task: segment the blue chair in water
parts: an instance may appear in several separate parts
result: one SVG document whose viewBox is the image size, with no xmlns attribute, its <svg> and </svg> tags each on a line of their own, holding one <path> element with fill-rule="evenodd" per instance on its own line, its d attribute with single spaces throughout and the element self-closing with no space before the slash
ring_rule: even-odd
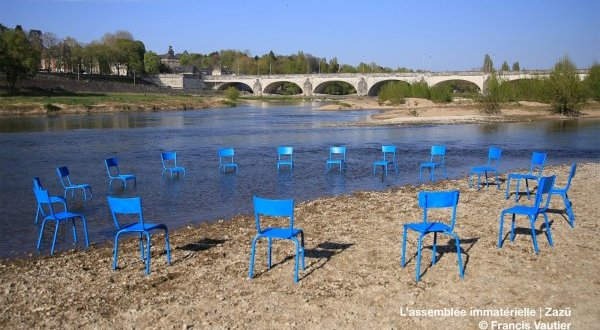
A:
<svg viewBox="0 0 600 330">
<path fill-rule="evenodd" d="M 293 147 L 287 146 L 279 146 L 278 149 L 278 155 L 277 170 L 279 171 L 281 166 L 289 166 L 290 170 L 293 170 Z"/>
<path fill-rule="evenodd" d="M 420 164 L 419 179 L 421 181 L 423 181 L 422 176 L 422 172 L 424 168 L 429 169 L 430 175 L 430 181 L 434 182 L 434 173 L 435 169 L 439 167 L 443 169 L 443 177 L 447 179 L 446 171 L 445 156 L 446 150 L 446 146 L 432 146 L 431 151 L 431 157 L 429 162 L 423 162 Z"/>
<path fill-rule="evenodd" d="M 459 196 L 459 191 L 431 192 L 421 191 L 418 196 L 419 205 L 423 210 L 423 222 L 419 223 L 410 223 L 404 224 L 404 230 L 402 246 L 402 258 L 401 262 L 403 268 L 405 265 L 406 239 L 408 230 L 412 230 L 419 233 L 418 242 L 418 247 L 416 265 L 416 280 L 419 281 L 420 277 L 420 269 L 422 242 L 424 236 L 430 233 L 434 233 L 434 237 L 432 249 L 432 267 L 436 263 L 436 253 L 437 233 L 444 234 L 451 236 L 455 239 L 456 245 L 458 262 L 460 278 L 464 278 L 464 274 L 459 237 L 454 231 L 456 212 Z M 451 223 L 447 224 L 442 222 L 428 222 L 428 209 L 438 209 L 440 208 L 452 208 Z"/>
<path fill-rule="evenodd" d="M 341 171 L 346 169 L 346 147 L 344 146 L 332 146 L 331 148 L 330 146 L 329 158 L 326 162 L 326 170 L 330 170 L 332 166 L 337 165 L 335 164 L 339 165 L 339 170 Z"/>
<path fill-rule="evenodd" d="M 219 171 L 225 173 L 227 170 L 227 168 L 233 168 L 236 173 L 238 169 L 238 164 L 234 162 L 234 155 L 235 153 L 233 148 L 222 148 L 218 150 L 219 160 Z"/>
<path fill-rule="evenodd" d="M 170 248 L 168 230 L 167 226 L 163 224 L 152 224 L 144 222 L 140 197 L 130 198 L 120 198 L 108 197 L 108 203 L 117 231 L 114 242 L 114 249 L 113 270 L 116 270 L 118 259 L 118 242 L 120 235 L 128 233 L 135 233 L 139 234 L 139 239 L 141 255 L 141 259 L 145 261 L 145 273 L 147 276 L 150 272 L 151 245 L 150 232 L 156 229 L 164 230 L 165 234 L 165 242 L 167 259 L 167 263 L 170 264 Z M 131 215 L 137 215 L 139 221 L 123 226 L 119 222 L 117 216 L 118 214 Z M 146 239 L 146 251 L 145 251 L 143 239 L 144 235 Z"/>
<path fill-rule="evenodd" d="M 74 194 L 76 189 L 81 189 L 83 193 L 84 201 L 88 200 L 87 199 L 87 189 L 90 193 L 90 197 L 94 197 L 93 196 L 91 185 L 87 184 L 73 184 L 70 179 L 70 174 L 67 166 L 56 168 L 57 174 L 64 189 L 64 197 L 66 198 L 68 190 L 71 190 L 71 197 L 74 198 Z"/>
<path fill-rule="evenodd" d="M 105 164 L 107 172 L 109 179 L 109 189 L 112 189 L 112 184 L 113 180 L 122 180 L 124 188 L 127 188 L 127 180 L 134 180 L 134 186 L 138 185 L 137 184 L 136 176 L 131 174 L 121 174 L 118 165 L 118 160 L 115 156 L 111 158 L 105 159 Z M 114 168 L 114 176 L 111 170 L 111 168 Z"/>
<path fill-rule="evenodd" d="M 555 179 L 555 175 L 549 177 L 543 177 L 539 180 L 538 191 L 536 195 L 535 201 L 533 206 L 516 205 L 502 211 L 500 218 L 500 225 L 498 243 L 498 248 L 502 248 L 503 238 L 503 230 L 504 216 L 507 214 L 512 214 L 512 219 L 510 237 L 510 241 L 513 242 L 515 235 L 515 219 L 516 215 L 523 215 L 528 217 L 530 223 L 532 239 L 535 253 L 537 254 L 539 250 L 536 237 L 535 222 L 540 214 L 544 216 L 547 238 L 551 247 L 553 244 L 547 213 L 548 208 Z M 546 201 L 542 200 L 546 194 Z"/>
<path fill-rule="evenodd" d="M 570 173 L 566 184 L 564 188 L 559 188 L 553 187 L 550 193 L 550 199 L 553 195 L 557 195 L 561 196 L 564 202 L 566 211 L 571 227 L 574 228 L 574 215 L 572 209 L 572 204 L 568 197 L 567 193 L 570 187 L 571 181 L 575 174 L 577 165 L 576 163 L 573 163 L 571 167 Z"/>
<path fill-rule="evenodd" d="M 254 196 L 253 200 L 254 206 L 254 211 L 257 233 L 252 242 L 249 277 L 253 278 L 255 253 L 257 241 L 261 238 L 268 238 L 267 263 L 268 270 L 271 266 L 271 248 L 273 239 L 290 240 L 294 242 L 296 248 L 294 281 L 298 283 L 298 278 L 299 258 L 302 257 L 302 269 L 305 270 L 304 251 L 304 235 L 302 230 L 294 227 L 294 200 L 272 200 Z M 289 226 L 284 228 L 277 228 L 271 227 L 265 228 L 261 228 L 260 219 L 260 215 L 279 217 L 289 217 Z M 300 234 L 301 241 L 299 242 L 297 238 Z"/>
<path fill-rule="evenodd" d="M 381 148 L 383 155 L 383 160 L 378 160 L 373 163 L 373 175 L 375 175 L 377 167 L 382 167 L 385 171 L 386 176 L 387 174 L 389 165 L 393 165 L 395 170 L 396 175 L 398 172 L 398 168 L 396 160 L 396 146 L 390 145 L 383 145 Z"/>
<path fill-rule="evenodd" d="M 38 205 L 38 210 L 40 210 L 45 217 L 42 223 L 37 244 L 37 248 L 39 251 L 45 226 L 48 221 L 55 221 L 55 226 L 54 235 L 51 248 L 51 256 L 54 252 L 59 225 L 62 222 L 71 220 L 72 227 L 74 238 L 74 242 L 77 243 L 77 235 L 76 231 L 75 218 L 79 218 L 82 219 L 86 243 L 86 247 L 89 247 L 89 242 L 85 217 L 81 214 L 69 212 L 67 209 L 65 203 L 65 209 L 61 212 L 55 212 L 52 205 L 52 202 L 47 190 L 39 189 L 33 189 Z M 47 213 L 44 212 L 44 206 L 46 206 L 49 212 Z"/>
<path fill-rule="evenodd" d="M 60 196 L 49 196 L 49 199 L 50 203 L 54 204 L 55 203 L 62 203 L 65 211 L 67 210 L 66 200 L 64 197 Z M 43 208 L 38 202 L 37 204 L 37 209 L 36 213 L 35 222 L 33 223 L 37 224 L 38 222 L 39 217 L 40 213 L 45 217 L 47 216 L 44 209 Z M 34 177 L 33 180 L 33 184 L 34 190 L 43 190 L 43 187 L 39 178 L 40 177 Z"/>
<path fill-rule="evenodd" d="M 509 197 L 510 183 L 511 179 L 517 179 L 515 197 L 515 201 L 518 201 L 519 195 L 519 188 L 521 179 L 525 179 L 526 187 L 526 191 L 528 199 L 530 199 L 530 194 L 528 186 L 529 180 L 539 181 L 542 175 L 542 173 L 545 163 L 547 154 L 543 152 L 533 152 L 532 155 L 531 164 L 529 172 L 525 174 L 519 173 L 511 173 L 508 175 L 506 183 L 507 183 L 505 197 L 507 200 Z M 533 173 L 537 170 L 538 172 L 537 174 Z"/>
<path fill-rule="evenodd" d="M 184 167 L 177 166 L 177 157 L 176 152 L 172 151 L 173 152 L 161 152 L 161 158 L 163 169 L 161 173 L 162 177 L 166 171 L 170 172 L 170 177 L 173 178 L 173 173 L 177 173 L 178 176 L 180 172 L 181 173 L 183 173 L 184 177 L 186 173 Z"/>
<path fill-rule="evenodd" d="M 485 180 L 486 188 L 489 188 L 488 176 L 488 172 L 494 173 L 496 181 L 497 189 L 500 190 L 500 183 L 498 177 L 498 168 L 500 164 L 500 161 L 502 150 L 498 148 L 494 147 L 490 147 L 488 154 L 488 161 L 486 166 L 478 166 L 472 168 L 469 174 L 469 187 L 472 187 L 472 176 L 477 175 L 477 190 L 480 190 L 480 178 L 483 173 L 485 176 Z"/>
</svg>

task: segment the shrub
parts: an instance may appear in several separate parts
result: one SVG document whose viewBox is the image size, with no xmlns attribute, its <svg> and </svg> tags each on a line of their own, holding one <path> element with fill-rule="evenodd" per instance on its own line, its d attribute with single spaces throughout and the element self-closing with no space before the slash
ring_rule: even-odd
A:
<svg viewBox="0 0 600 330">
<path fill-rule="evenodd" d="M 587 88 L 589 97 L 597 101 L 600 101 L 600 63 L 595 62 L 589 70 L 588 75 L 585 80 L 585 84 Z"/>
<path fill-rule="evenodd" d="M 436 102 L 451 102 L 452 100 L 452 90 L 450 86 L 448 85 L 444 85 L 440 86 L 435 86 L 430 89 L 430 100 Z"/>
<path fill-rule="evenodd" d="M 61 108 L 58 106 L 51 103 L 45 103 L 44 106 L 45 109 L 49 112 L 59 111 Z"/>
<path fill-rule="evenodd" d="M 430 88 L 424 80 L 411 84 L 411 96 L 414 97 L 419 98 L 430 99 L 431 95 L 430 94 Z"/>
<path fill-rule="evenodd" d="M 501 87 L 502 83 L 493 72 L 488 79 L 484 91 L 483 95 L 479 99 L 479 108 L 482 113 L 487 114 L 497 114 L 500 112 L 501 104 L 504 100 L 504 95 L 503 91 Z"/>
<path fill-rule="evenodd" d="M 554 112 L 568 116 L 575 116 L 579 115 L 579 110 L 585 103 L 587 94 L 583 84 L 580 80 L 577 74 L 575 66 L 567 56 L 564 56 L 556 63 L 549 79 L 549 85 L 551 93 L 551 103 Z"/>
<path fill-rule="evenodd" d="M 392 104 L 405 104 L 405 97 L 409 97 L 411 94 L 411 87 L 409 84 L 402 82 L 387 82 L 381 89 L 378 96 L 379 102 L 382 103 L 389 101 Z"/>
<path fill-rule="evenodd" d="M 240 93 L 238 89 L 232 86 L 230 86 L 225 90 L 224 94 L 228 99 L 232 101 L 236 101 L 240 96 Z"/>
</svg>

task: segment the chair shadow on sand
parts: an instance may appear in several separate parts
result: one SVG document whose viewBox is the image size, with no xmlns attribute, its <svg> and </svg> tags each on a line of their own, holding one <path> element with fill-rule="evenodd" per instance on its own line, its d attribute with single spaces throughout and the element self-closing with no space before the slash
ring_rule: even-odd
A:
<svg viewBox="0 0 600 330">
<path fill-rule="evenodd" d="M 307 270 L 303 273 L 301 279 L 311 274 L 316 270 L 321 268 L 336 255 L 354 245 L 353 243 L 340 243 L 325 241 L 327 242 L 319 243 L 315 248 L 309 249 L 305 249 L 305 258 L 319 259 L 307 265 Z M 279 261 L 272 264 L 271 268 L 279 266 L 291 260 L 294 260 L 295 256 L 292 254 Z M 256 276 L 268 271 L 266 268 L 265 270 L 259 273 L 255 273 Z"/>
<path fill-rule="evenodd" d="M 461 253 L 465 255 L 463 267 L 465 273 L 470 260 L 469 252 L 475 244 L 481 238 L 477 237 L 473 237 L 475 238 L 463 239 L 460 240 L 461 249 Z M 456 244 L 454 239 L 449 239 L 445 245 L 440 244 L 436 244 L 436 264 L 438 264 L 442 257 L 447 253 L 456 254 Z M 420 275 L 420 277 L 424 276 L 432 266 L 430 261 Z M 417 257 L 417 251 L 407 259 L 406 264 L 408 264 Z M 423 250 L 424 249 L 432 250 L 434 246 L 430 245 L 428 246 L 423 246 Z M 466 249 L 463 246 L 468 245 Z"/>
<path fill-rule="evenodd" d="M 194 256 L 198 252 L 205 251 L 217 246 L 223 244 L 228 241 L 224 239 L 203 238 L 193 243 L 184 244 L 186 245 L 176 247 L 175 250 L 181 250 L 183 251 L 194 252 L 187 255 L 182 258 L 179 258 L 172 262 L 172 264 L 178 263 L 188 259 Z"/>
<path fill-rule="evenodd" d="M 521 222 L 520 226 L 518 218 L 515 222 L 515 235 L 514 239 L 516 240 L 518 235 L 519 236 L 531 237 L 531 228 L 528 219 L 523 218 L 520 222 Z M 536 240 L 539 235 L 546 235 L 546 224 L 542 222 L 539 226 L 540 227 L 535 229 Z M 508 239 L 510 242 L 510 231 L 509 229 L 502 239 L 502 246 Z M 550 220 L 549 225 L 550 229 L 553 226 L 554 220 Z M 568 218 L 566 221 L 568 222 Z M 549 212 L 550 214 L 550 209 Z M 561 212 L 556 212 L 559 213 Z"/>
</svg>

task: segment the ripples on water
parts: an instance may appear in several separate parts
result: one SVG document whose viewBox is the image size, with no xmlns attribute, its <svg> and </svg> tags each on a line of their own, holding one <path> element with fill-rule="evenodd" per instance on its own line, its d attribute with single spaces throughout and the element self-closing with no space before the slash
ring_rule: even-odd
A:
<svg viewBox="0 0 600 330">
<path fill-rule="evenodd" d="M 396 127 L 347 127 L 343 123 L 360 120 L 372 113 L 367 111 L 324 112 L 315 110 L 316 104 L 298 106 L 268 106 L 177 112 L 82 115 L 42 117 L 0 118 L 0 208 L 0 256 L 11 257 L 35 250 L 38 228 L 33 224 L 36 206 L 32 190 L 32 176 L 39 176 L 44 186 L 53 195 L 63 195 L 54 168 L 68 165 L 74 183 L 88 183 L 93 186 L 94 198 L 84 206 L 79 191 L 75 201 L 69 200 L 71 210 L 85 214 L 91 241 L 97 242 L 113 238 L 114 229 L 106 201 L 109 192 L 104 160 L 110 156 L 118 156 L 122 172 L 136 174 L 138 186 L 122 191 L 120 182 L 114 182 L 115 196 L 141 196 L 145 218 L 149 221 L 165 223 L 173 228 L 186 224 L 230 218 L 234 214 L 252 212 L 251 198 L 253 194 L 274 198 L 292 198 L 301 201 L 322 196 L 342 194 L 357 190 L 380 190 L 392 186 L 417 183 L 419 162 L 428 160 L 431 144 L 446 144 L 448 173 L 451 178 L 464 177 L 471 166 L 487 161 L 487 147 L 494 145 L 503 148 L 501 172 L 528 166 L 532 150 L 548 151 L 548 164 L 570 163 L 574 161 L 599 161 L 600 120 L 575 120 L 473 125 Z M 399 175 L 373 176 L 372 162 L 379 158 L 381 143 L 398 145 Z M 177 150 L 179 164 L 186 167 L 187 177 L 179 179 L 161 178 L 160 151 Z M 348 169 L 346 173 L 324 172 L 329 145 L 347 145 Z M 218 163 L 217 149 L 224 146 L 234 147 L 240 170 L 234 174 L 220 174 L 217 169 Z M 276 172 L 277 145 L 290 145 L 294 147 L 294 171 Z M 72 235 L 65 225 L 57 242 L 57 249 L 71 248 Z M 48 230 L 44 245 L 46 254 L 52 235 Z"/>
</svg>

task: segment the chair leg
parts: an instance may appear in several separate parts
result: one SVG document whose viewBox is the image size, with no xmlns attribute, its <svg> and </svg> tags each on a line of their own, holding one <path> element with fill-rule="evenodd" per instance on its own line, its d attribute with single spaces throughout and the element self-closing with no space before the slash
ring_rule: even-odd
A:
<svg viewBox="0 0 600 330">
<path fill-rule="evenodd" d="M 511 242 L 514 242 L 515 234 L 515 220 L 516 214 L 513 213 L 512 216 L 511 228 L 510 239 Z"/>
<path fill-rule="evenodd" d="M 114 243 L 113 262 L 113 271 L 116 270 L 117 266 L 118 258 L 118 245 L 119 247 L 118 241 L 120 234 L 121 233 L 117 233 L 115 237 Z"/>
<path fill-rule="evenodd" d="M 505 213 L 503 211 L 500 216 L 500 221 L 498 241 L 497 246 L 498 248 L 502 248 L 503 232 L 503 225 Z"/>
<path fill-rule="evenodd" d="M 481 176 L 479 171 L 477 174 L 477 189 L 479 192 L 481 185 L 480 180 Z"/>
<path fill-rule="evenodd" d="M 252 278 L 253 276 L 254 264 L 255 252 L 256 248 L 256 244 L 259 238 L 259 236 L 255 236 L 252 242 L 251 254 L 249 270 L 249 278 Z"/>
<path fill-rule="evenodd" d="M 84 235 L 86 243 L 86 248 L 89 248 L 89 240 L 87 228 L 86 220 L 84 216 L 81 216 L 82 221 L 83 223 Z"/>
<path fill-rule="evenodd" d="M 141 232 L 139 232 L 139 240 L 141 256 L 140 257 L 143 262 L 145 259 L 145 247 L 143 241 L 143 233 Z"/>
<path fill-rule="evenodd" d="M 434 232 L 434 237 L 432 249 L 432 266 L 434 266 L 436 261 L 436 252 L 437 236 L 437 232 Z"/>
<path fill-rule="evenodd" d="M 37 246 L 37 250 L 41 249 L 40 248 L 42 238 L 44 229 L 45 228 L 46 220 L 47 219 L 44 219 L 41 226 L 38 241 Z"/>
<path fill-rule="evenodd" d="M 165 243 L 167 258 L 167 263 L 169 264 L 171 263 L 170 246 L 168 229 L 165 226 Z"/>
<path fill-rule="evenodd" d="M 39 215 L 40 211 L 40 206 L 38 203 L 38 205 L 35 218 L 34 224 L 38 224 Z"/>
<path fill-rule="evenodd" d="M 271 258 L 272 242 L 272 238 L 269 237 L 268 240 L 267 257 L 267 269 L 270 269 L 271 267 Z"/>
<path fill-rule="evenodd" d="M 74 243 L 77 243 L 77 236 L 75 223 L 74 218 L 71 218 L 73 234 L 74 238 Z"/>
<path fill-rule="evenodd" d="M 408 227 L 404 226 L 403 237 L 402 243 L 401 266 L 404 267 L 405 267 L 405 258 L 406 244 L 407 228 Z"/>
<path fill-rule="evenodd" d="M 507 177 L 506 183 L 508 184 L 506 186 L 505 199 L 509 199 L 509 195 L 510 183 L 511 178 L 510 173 Z"/>
<path fill-rule="evenodd" d="M 528 180 L 526 177 L 525 181 L 526 185 L 526 191 L 528 199 L 529 201 L 530 199 L 530 194 L 528 186 Z"/>
<path fill-rule="evenodd" d="M 51 255 L 53 255 L 55 247 L 56 240 L 59 226 L 60 222 L 61 221 L 56 220 L 55 222 L 56 222 L 55 230 L 52 244 L 51 249 Z"/>
<path fill-rule="evenodd" d="M 549 221 L 547 213 L 544 212 L 543 215 L 545 220 L 547 239 L 548 237 L 549 244 L 552 248 L 554 246 L 550 228 Z"/>
<path fill-rule="evenodd" d="M 531 215 L 530 218 L 531 232 L 534 249 L 535 253 L 538 254 L 538 250 L 539 251 L 536 237 L 535 226 L 535 220 Z"/>
<path fill-rule="evenodd" d="M 444 179 L 447 179 L 447 174 L 446 167 L 445 165 L 441 166 L 443 167 L 443 175 Z"/>
<path fill-rule="evenodd" d="M 416 281 L 418 282 L 420 279 L 420 269 L 421 257 L 421 253 L 422 241 L 423 235 L 421 234 L 418 239 L 418 249 L 417 253 L 416 272 Z"/>
<path fill-rule="evenodd" d="M 457 253 L 458 264 L 460 277 L 462 280 L 464 277 L 464 270 L 462 262 L 462 257 L 460 243 L 458 236 L 454 232 L 452 235 L 455 239 L 456 243 Z"/>
<path fill-rule="evenodd" d="M 434 170 L 435 168 L 433 167 L 431 168 L 429 168 L 430 174 L 430 181 L 433 182 L 434 182 Z"/>
<path fill-rule="evenodd" d="M 305 265 L 304 240 L 304 235 L 303 231 L 300 231 L 301 239 L 301 251 L 302 257 L 301 255 L 302 261 L 302 269 L 304 272 L 305 268 L 306 270 Z"/>
<path fill-rule="evenodd" d="M 485 175 L 486 189 L 490 190 L 489 189 L 489 186 L 488 175 L 487 171 L 484 171 Z"/>
<path fill-rule="evenodd" d="M 502 189 L 500 188 L 500 184 L 498 176 L 497 171 L 495 171 L 495 175 L 497 187 L 497 191 L 498 190 Z"/>
<path fill-rule="evenodd" d="M 298 238 L 293 237 L 292 240 L 294 242 L 296 250 L 295 261 L 295 265 L 294 282 L 297 283 L 298 283 L 298 277 L 299 259 L 300 249 L 298 240 L 296 239 Z"/>
<path fill-rule="evenodd" d="M 515 195 L 515 202 L 518 202 L 520 186 L 520 180 L 522 179 L 518 178 L 517 179 Z"/>
<path fill-rule="evenodd" d="M 151 243 L 150 234 L 147 232 L 145 232 L 145 233 L 147 240 L 147 246 L 145 268 L 145 274 L 148 275 L 150 274 L 150 263 L 151 257 L 150 253 L 151 249 Z"/>
<path fill-rule="evenodd" d="M 421 182 L 423 181 L 422 176 L 422 171 L 423 167 L 421 166 L 420 165 L 419 172 L 419 181 Z"/>
<path fill-rule="evenodd" d="M 574 215 L 573 213 L 571 204 L 572 204 L 569 199 L 567 194 L 565 192 L 564 196 L 563 194 L 560 195 L 562 198 L 564 202 L 566 211 L 568 216 L 571 228 L 574 228 Z"/>
</svg>

